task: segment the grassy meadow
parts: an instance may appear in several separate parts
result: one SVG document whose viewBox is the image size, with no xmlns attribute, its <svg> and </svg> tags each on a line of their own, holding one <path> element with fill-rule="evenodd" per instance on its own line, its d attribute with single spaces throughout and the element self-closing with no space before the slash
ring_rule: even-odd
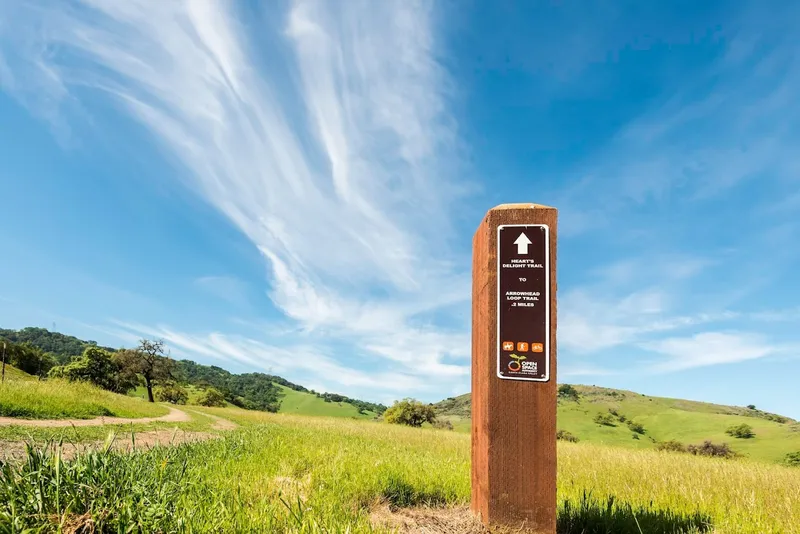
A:
<svg viewBox="0 0 800 534">
<path fill-rule="evenodd" d="M 302 415 L 336 417 L 346 417 L 362 419 L 366 419 L 373 418 L 376 414 L 372 412 L 359 413 L 357 408 L 351 404 L 342 402 L 326 402 L 313 394 L 294 390 L 279 384 L 277 385 L 282 391 L 283 395 L 279 412 L 296 415 Z"/>
<path fill-rule="evenodd" d="M 657 442 L 676 440 L 686 444 L 698 444 L 708 439 L 715 443 L 726 443 L 739 454 L 752 459 L 775 463 L 783 460 L 787 453 L 800 451 L 800 424 L 793 421 L 781 423 L 760 417 L 759 412 L 744 408 L 684 400 L 648 396 L 633 392 L 589 386 L 574 386 L 581 396 L 576 400 L 558 399 L 558 428 L 569 432 L 584 442 L 636 449 L 654 449 Z M 470 433 L 470 395 L 463 395 L 437 404 L 437 412 L 452 422 L 456 431 Z M 752 426 L 756 437 L 745 439 L 735 438 L 725 433 L 729 427 L 743 423 Z M 609 414 L 610 409 L 625 417 L 625 423 L 615 418 L 613 426 L 597 424 L 594 420 L 595 414 Z M 628 419 L 644 426 L 644 434 L 634 433 L 627 424 Z"/>
<path fill-rule="evenodd" d="M 168 410 L 161 405 L 148 403 L 133 397 L 112 393 L 89 384 L 53 379 L 42 381 L 19 379 L 10 380 L 8 376 L 5 382 L 0 385 L 0 416 L 30 419 L 59 419 L 63 418 L 86 419 L 101 416 L 111 416 L 131 418 L 138 417 L 154 417 L 166 414 Z"/>
<path fill-rule="evenodd" d="M 27 459 L 0 465 L 0 532 L 204 532 L 351 533 L 389 531 L 373 519 L 375 510 L 423 506 L 459 510 L 468 505 L 470 489 L 469 434 L 429 428 L 416 429 L 377 422 L 348 403 L 327 403 L 313 395 L 285 388 L 280 413 L 186 406 L 192 421 L 71 428 L 0 427 L 0 448 L 13 441 L 34 440 Z M 651 397 L 630 392 L 580 387 L 580 399 L 559 401 L 559 427 L 579 436 L 579 443 L 558 443 L 558 532 L 562 534 L 621 533 L 800 533 L 800 469 L 776 464 L 787 450 L 800 450 L 797 423 L 770 421 L 742 408 Z M 117 395 L 82 383 L 31 380 L 7 368 L 7 381 L 0 386 L 0 415 L 29 418 L 117 416 L 138 417 L 164 415 L 167 407 L 132 396 Z M 156 430 L 183 431 L 217 439 L 125 454 L 109 450 L 82 454 L 68 461 L 43 449 L 43 440 L 78 442 L 102 440 L 110 431 L 126 436 Z M 654 442 L 669 439 L 692 443 L 706 439 L 730 443 L 742 456 L 737 459 L 717 459 L 654 450 Z M 459 430 L 469 430 L 469 398 L 462 396 L 439 405 Z M 617 418 L 612 426 L 595 424 L 593 415 L 613 410 L 644 426 L 646 432 L 633 440 L 631 429 Z M 736 439 L 724 434 L 725 428 L 744 421 L 754 427 L 756 438 Z M 239 424 L 236 430 L 220 431 L 213 415 Z M 189 404 L 200 395 L 200 389 L 189 387 Z"/>
<path fill-rule="evenodd" d="M 5 370 L 5 380 L 17 380 L 36 381 L 37 378 L 6 363 Z"/>
<path fill-rule="evenodd" d="M 397 506 L 465 506 L 470 498 L 469 435 L 432 429 L 415 429 L 374 422 L 250 412 L 233 408 L 201 409 L 206 413 L 230 419 L 242 425 L 221 439 L 127 455 L 95 453 L 61 465 L 34 452 L 25 465 L 0 469 L 0 528 L 14 524 L 19 529 L 45 526 L 45 532 L 57 532 L 59 524 L 73 528 L 92 519 L 97 531 L 230 532 L 342 533 L 381 532 L 370 520 L 370 512 L 381 503 Z M 588 443 L 559 443 L 559 533 L 633 533 L 648 532 L 783 533 L 800 532 L 800 469 L 743 460 L 718 460 L 673 453 L 612 447 Z"/>
<path fill-rule="evenodd" d="M 343 402 L 327 402 L 313 394 L 307 392 L 297 391 L 280 384 L 275 384 L 281 391 L 282 396 L 279 412 L 296 415 L 301 415 L 335 417 L 344 417 L 360 419 L 367 419 L 375 417 L 376 413 L 368 411 L 364 413 L 359 413 L 357 408 L 351 404 Z M 204 390 L 193 385 L 184 386 L 188 395 L 187 405 L 197 405 L 200 398 L 204 394 Z M 147 393 L 144 386 L 139 386 L 129 394 L 142 399 L 147 399 Z M 229 403 L 225 403 L 229 408 L 234 406 Z"/>
</svg>

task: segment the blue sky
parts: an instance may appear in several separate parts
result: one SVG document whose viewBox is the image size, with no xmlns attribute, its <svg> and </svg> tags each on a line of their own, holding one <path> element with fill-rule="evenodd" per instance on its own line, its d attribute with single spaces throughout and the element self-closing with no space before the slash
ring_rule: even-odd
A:
<svg viewBox="0 0 800 534">
<path fill-rule="evenodd" d="M 312 387 L 384 402 L 410 395 L 430 402 L 469 390 L 471 238 L 485 211 L 504 202 L 536 202 L 559 207 L 559 381 L 626 388 L 647 393 L 758 407 L 800 417 L 796 375 L 800 372 L 800 163 L 796 156 L 799 132 L 800 53 L 792 24 L 800 14 L 790 3 L 736 2 L 607 3 L 413 2 L 257 2 L 84 0 L 79 2 L 6 2 L 0 8 L 0 326 L 44 326 L 116 346 L 132 346 L 140 336 L 165 338 L 173 354 L 237 371 L 265 370 Z"/>
</svg>

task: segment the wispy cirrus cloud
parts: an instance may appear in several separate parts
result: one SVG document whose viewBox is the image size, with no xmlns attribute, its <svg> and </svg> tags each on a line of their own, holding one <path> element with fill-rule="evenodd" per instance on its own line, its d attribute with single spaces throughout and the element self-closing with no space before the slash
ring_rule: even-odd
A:
<svg viewBox="0 0 800 534">
<path fill-rule="evenodd" d="M 790 24 L 800 13 L 795 5 L 785 4 L 768 11 L 760 3 L 750 2 L 719 15 L 719 28 L 705 37 L 708 43 L 703 52 L 716 56 L 701 71 L 667 76 L 669 91 L 653 95 L 653 103 L 624 123 L 588 158 L 573 169 L 573 180 L 553 193 L 562 213 L 561 236 L 565 237 L 618 228 L 619 220 L 628 220 L 643 207 L 670 206 L 677 217 L 673 224 L 678 228 L 705 222 L 697 214 L 738 188 L 755 182 L 783 191 L 771 215 L 795 206 L 800 186 L 800 165 L 793 156 L 800 136 L 796 127 L 800 115 L 793 103 L 800 81 L 800 65 L 797 43 L 790 38 Z M 751 211 L 764 207 L 754 198 Z M 770 225 L 776 217 L 766 217 L 760 222 Z M 634 228 L 644 235 L 648 226 Z M 677 213 L 692 215 L 678 219 Z M 652 220 L 662 223 L 665 219 L 658 217 Z"/>
<path fill-rule="evenodd" d="M 434 5 L 426 2 L 351 2 L 339 4 L 310 0 L 290 1 L 285 12 L 253 13 L 247 6 L 212 0 L 177 2 L 79 0 L 65 3 L 32 2 L 2 6 L 1 86 L 55 125 L 68 113 L 92 113 L 100 97 L 143 126 L 176 169 L 185 186 L 221 212 L 249 238 L 269 264 L 268 291 L 274 305 L 311 337 L 268 347 L 255 340 L 232 340 L 217 334 L 199 337 L 195 343 L 168 331 L 175 345 L 210 356 L 214 354 L 251 363 L 276 362 L 294 349 L 327 346 L 333 342 L 346 343 L 381 360 L 396 373 L 391 381 L 399 391 L 409 382 L 395 377 L 433 372 L 463 381 L 467 372 L 465 327 L 433 328 L 431 313 L 469 299 L 469 270 L 445 260 L 451 239 L 449 207 L 465 186 L 450 179 L 458 165 L 458 129 L 448 110 L 450 80 L 437 62 Z M 370 381 L 330 356 L 315 363 L 315 374 L 342 385 L 364 385 Z M 206 280 L 201 286 L 220 289 L 219 281 Z"/>
<path fill-rule="evenodd" d="M 251 339 L 214 332 L 203 335 L 188 335 L 164 326 L 152 326 L 114 321 L 117 327 L 116 336 L 132 338 L 143 336 L 163 339 L 169 346 L 173 356 L 177 357 L 199 355 L 211 360 L 232 361 L 244 366 L 286 376 L 296 375 L 311 376 L 313 380 L 325 385 L 328 391 L 334 384 L 340 387 L 356 387 L 377 396 L 388 391 L 418 391 L 424 389 L 424 381 L 410 373 L 382 371 L 378 365 L 361 370 L 342 365 L 331 355 L 317 346 L 309 344 L 279 347 Z"/>
<path fill-rule="evenodd" d="M 676 371 L 714 365 L 735 363 L 762 358 L 776 353 L 781 349 L 773 345 L 763 336 L 753 333 L 731 332 L 704 332 L 690 336 L 669 338 L 643 344 L 643 348 L 662 354 L 666 359 L 653 365 L 650 369 L 655 372 L 663 372 Z"/>
</svg>

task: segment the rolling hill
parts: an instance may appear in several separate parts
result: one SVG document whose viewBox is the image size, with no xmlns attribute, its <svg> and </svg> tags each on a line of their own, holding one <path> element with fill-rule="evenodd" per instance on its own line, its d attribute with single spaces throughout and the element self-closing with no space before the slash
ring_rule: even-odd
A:
<svg viewBox="0 0 800 534">
<path fill-rule="evenodd" d="M 361 410 L 352 404 L 345 402 L 326 401 L 312 393 L 297 391 L 284 386 L 279 386 L 282 390 L 283 394 L 278 412 L 303 415 L 307 415 L 337 417 L 350 417 L 362 419 L 374 418 L 377 414 L 373 411 Z"/>
<path fill-rule="evenodd" d="M 706 440 L 716 443 L 726 443 L 735 451 L 749 458 L 778 463 L 790 452 L 800 450 L 800 424 L 790 418 L 753 409 L 677 399 L 650 396 L 629 391 L 590 386 L 575 385 L 576 396 L 559 395 L 558 404 L 558 429 L 568 432 L 582 441 L 642 449 L 654 449 L 657 443 L 673 440 L 686 444 L 699 444 Z M 434 405 L 438 417 L 452 421 L 456 431 L 470 432 L 471 395 L 466 394 L 458 397 L 451 397 Z M 743 424 L 749 425 L 756 435 L 751 438 L 737 438 L 725 433 L 728 428 Z M 643 426 L 643 433 L 634 432 L 628 422 Z M 607 420 L 602 423 L 596 422 L 599 413 Z"/>
<path fill-rule="evenodd" d="M 13 380 L 34 381 L 38 378 L 16 368 L 10 364 L 6 364 L 5 369 L 5 374 L 4 376 L 5 380 Z"/>
<path fill-rule="evenodd" d="M 296 415 L 302 415 L 336 417 L 345 417 L 361 419 L 373 418 L 378 414 L 374 412 L 365 410 L 360 411 L 356 406 L 346 402 L 326 401 L 315 394 L 305 391 L 299 391 L 277 384 L 279 404 L 278 413 L 286 413 Z M 193 385 L 186 385 L 189 405 L 197 404 L 198 399 L 203 395 L 204 390 L 200 387 Z M 145 387 L 141 386 L 129 394 L 146 400 L 147 393 Z M 227 407 L 235 407 L 230 403 L 226 403 Z"/>
<path fill-rule="evenodd" d="M 10 365 L 6 365 L 5 379 L 0 386 L 0 417 L 6 417 L 28 419 L 89 419 L 100 416 L 136 417 L 157 417 L 167 414 L 168 410 L 160 404 L 152 404 L 136 398 L 107 391 L 85 382 L 69 382 L 58 379 L 40 380 Z"/>
<path fill-rule="evenodd" d="M 221 392 L 228 403 L 242 408 L 275 412 L 282 411 L 312 415 L 326 415 L 363 418 L 372 417 L 383 412 L 387 406 L 328 392 L 319 393 L 289 381 L 279 376 L 257 372 L 236 374 L 217 366 L 199 364 L 190 360 L 174 360 L 175 369 L 173 374 L 174 380 L 188 389 L 190 403 L 207 387 L 213 387 Z M 29 327 L 18 330 L 0 329 L 0 339 L 19 346 L 30 346 L 46 352 L 55 363 L 63 364 L 80 355 L 88 346 L 98 347 L 95 341 L 86 341 L 72 336 L 50 331 L 44 328 Z M 133 396 L 144 397 L 142 389 L 138 387 Z M 99 347 L 113 353 L 116 349 L 105 347 Z M 48 366 L 40 374 L 46 377 Z M 286 407 L 280 407 L 286 401 Z"/>
</svg>

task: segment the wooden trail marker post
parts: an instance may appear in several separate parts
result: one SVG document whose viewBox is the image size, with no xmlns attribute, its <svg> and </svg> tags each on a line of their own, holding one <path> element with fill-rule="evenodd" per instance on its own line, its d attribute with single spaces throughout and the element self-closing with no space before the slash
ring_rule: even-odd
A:
<svg viewBox="0 0 800 534">
<path fill-rule="evenodd" d="M 529 532 L 556 534 L 556 236 L 557 212 L 555 208 L 532 204 L 504 204 L 490 210 L 476 231 L 473 241 L 472 352 L 472 477 L 471 510 L 488 526 L 524 527 Z"/>
</svg>

